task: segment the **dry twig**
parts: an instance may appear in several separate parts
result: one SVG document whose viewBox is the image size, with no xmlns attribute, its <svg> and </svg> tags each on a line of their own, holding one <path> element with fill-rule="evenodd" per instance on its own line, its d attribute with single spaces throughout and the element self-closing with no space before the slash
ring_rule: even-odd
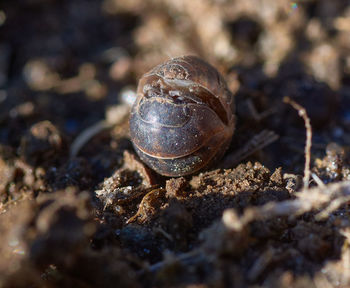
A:
<svg viewBox="0 0 350 288">
<path fill-rule="evenodd" d="M 75 139 L 72 144 L 70 148 L 70 157 L 76 157 L 82 148 L 94 137 L 103 131 L 111 128 L 119 124 L 128 116 L 130 107 L 125 104 L 114 106 L 112 111 L 107 111 L 107 115 L 106 120 L 102 120 L 88 127 L 79 134 Z"/>
<path fill-rule="evenodd" d="M 255 221 L 272 219 L 278 217 L 286 217 L 284 216 L 296 217 L 314 210 L 319 210 L 323 209 L 322 213 L 316 214 L 316 220 L 323 220 L 324 216 L 348 201 L 350 196 L 350 181 L 344 181 L 342 182 L 329 184 L 324 187 L 315 187 L 310 189 L 306 189 L 296 194 L 297 199 L 289 200 L 278 202 L 271 202 L 262 206 L 246 208 L 241 216 L 236 213 L 235 209 L 228 209 L 224 211 L 220 224 L 214 224 L 210 229 L 215 229 L 216 233 L 225 233 L 229 234 L 233 232 L 239 234 L 244 232 L 246 226 Z M 221 242 L 213 243 L 212 238 L 208 238 L 206 242 L 199 248 L 179 255 L 170 261 L 165 260 L 157 263 L 144 270 L 139 272 L 140 276 L 147 271 L 154 273 L 177 260 L 184 265 L 189 265 L 210 259 L 210 253 L 215 253 L 215 246 L 220 249 Z M 272 251 L 267 251 L 263 256 L 270 258 L 265 262 L 264 258 L 259 258 L 256 267 L 254 265 L 250 272 L 250 276 L 253 280 L 261 274 L 260 269 L 267 265 L 273 255 L 268 255 Z M 203 254 L 203 249 L 205 250 L 209 242 L 210 249 Z M 222 238 L 222 235 L 217 235 L 218 240 Z M 331 203 L 337 203 L 336 207 Z M 320 215 L 323 217 L 318 217 Z"/>
<path fill-rule="evenodd" d="M 311 150 L 312 140 L 312 129 L 311 125 L 310 120 L 304 107 L 303 107 L 290 98 L 288 97 L 284 97 L 283 101 L 288 104 L 290 104 L 293 108 L 297 110 L 300 117 L 301 116 L 302 117 L 305 123 L 306 133 L 305 156 L 305 166 L 304 170 L 303 187 L 305 189 L 307 189 L 309 185 L 310 175 Z"/>
<path fill-rule="evenodd" d="M 248 141 L 242 148 L 227 155 L 220 166 L 225 169 L 232 168 L 243 160 L 251 155 L 257 151 L 260 150 L 269 145 L 278 139 L 278 135 L 274 132 L 269 130 L 263 130 Z"/>
</svg>

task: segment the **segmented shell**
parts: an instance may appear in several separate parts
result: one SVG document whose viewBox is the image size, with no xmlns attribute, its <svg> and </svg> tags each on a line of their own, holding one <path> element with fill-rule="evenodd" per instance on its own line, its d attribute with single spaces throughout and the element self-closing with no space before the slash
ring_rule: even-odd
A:
<svg viewBox="0 0 350 288">
<path fill-rule="evenodd" d="M 130 120 L 130 135 L 136 151 L 142 160 L 150 167 L 162 175 L 171 176 L 180 176 L 190 174 L 210 165 L 222 157 L 230 142 L 234 131 L 235 123 L 233 97 L 221 75 L 212 66 L 195 56 L 185 56 L 172 59 L 162 64 L 157 66 L 147 73 L 140 79 L 137 91 L 137 98 L 132 108 Z"/>
</svg>

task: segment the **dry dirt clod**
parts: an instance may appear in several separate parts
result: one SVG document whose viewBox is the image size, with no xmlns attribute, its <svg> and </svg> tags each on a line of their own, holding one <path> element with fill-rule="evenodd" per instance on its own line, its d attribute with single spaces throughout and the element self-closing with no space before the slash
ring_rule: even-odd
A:
<svg viewBox="0 0 350 288">
<path fill-rule="evenodd" d="M 333 142 L 328 144 L 326 148 L 326 156 L 322 159 L 317 158 L 315 161 L 315 166 L 313 170 L 325 183 L 337 181 L 342 180 L 346 180 L 350 179 L 350 167 L 349 154 L 344 147 Z"/>
<path fill-rule="evenodd" d="M 166 181 L 166 187 L 167 195 L 170 199 L 171 198 L 185 197 L 187 193 L 186 193 L 185 189 L 189 186 L 187 181 L 185 178 L 181 177 L 177 178 L 172 178 Z"/>
<path fill-rule="evenodd" d="M 158 211 L 157 211 L 161 206 L 164 202 L 164 199 L 166 191 L 165 190 L 160 188 L 161 189 L 155 189 L 151 191 L 148 193 L 143 197 L 136 214 L 127 220 L 127 224 L 131 223 L 137 220 L 140 224 L 150 219 L 155 216 Z"/>
<path fill-rule="evenodd" d="M 43 121 L 33 125 L 25 135 L 21 139 L 20 153 L 23 158 L 29 163 L 33 165 L 37 165 L 44 162 L 52 161 L 60 155 L 63 151 L 64 145 L 64 141 L 62 136 L 58 129 L 49 121 Z"/>
</svg>

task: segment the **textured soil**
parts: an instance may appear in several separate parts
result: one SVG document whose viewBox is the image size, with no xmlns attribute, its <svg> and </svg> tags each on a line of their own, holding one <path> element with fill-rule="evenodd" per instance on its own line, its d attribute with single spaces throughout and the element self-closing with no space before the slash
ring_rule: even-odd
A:
<svg viewBox="0 0 350 288">
<path fill-rule="evenodd" d="M 350 4 L 344 0 L 309 0 L 292 2 L 284 0 L 134 0 L 130 1 L 108 0 L 3 0 L 0 8 L 0 287 L 324 287 L 350 287 L 350 153 Z M 237 124 L 232 142 L 223 160 L 216 166 L 186 177 L 170 178 L 159 175 L 143 164 L 136 155 L 129 137 L 128 115 L 139 77 L 157 64 L 179 55 L 197 55 L 212 64 L 222 73 L 235 97 Z M 282 100 L 287 96 L 304 107 L 312 126 L 311 171 L 310 182 L 304 174 L 306 129 L 304 121 L 293 107 Z"/>
</svg>

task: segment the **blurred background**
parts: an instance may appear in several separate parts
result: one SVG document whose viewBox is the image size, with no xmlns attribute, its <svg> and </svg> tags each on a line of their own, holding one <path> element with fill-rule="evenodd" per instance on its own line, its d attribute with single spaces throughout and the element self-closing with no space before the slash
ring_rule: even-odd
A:
<svg viewBox="0 0 350 288">
<path fill-rule="evenodd" d="M 13 147 L 18 147 L 21 135 L 34 123 L 40 120 L 51 120 L 71 140 L 82 130 L 103 118 L 106 108 L 120 102 L 121 90 L 135 90 L 139 76 L 155 65 L 171 57 L 187 54 L 195 54 L 207 60 L 223 73 L 232 91 L 237 93 L 238 108 L 241 99 L 251 99 L 260 112 L 274 108 L 284 95 L 297 97 L 310 113 L 315 127 L 333 125 L 330 137 L 344 138 L 343 132 L 350 126 L 350 112 L 344 108 L 349 104 L 350 70 L 350 13 L 349 0 L 302 0 L 298 1 L 280 0 L 176 0 L 124 0 L 19 0 L 14 1 L 2 1 L 0 5 L 0 143 Z M 274 123 L 272 128 L 282 133 L 281 124 Z M 340 104 L 341 110 L 334 112 Z"/>
<path fill-rule="evenodd" d="M 180 0 L 130 0 L 126 1 L 114 0 L 19 0 L 15 1 L 2 1 L 0 8 L 0 84 L 1 121 L 12 108 L 12 117 L 16 114 L 15 107 L 25 103 L 26 117 L 33 117 L 39 114 L 45 114 L 45 118 L 55 120 L 69 135 L 73 135 L 84 126 L 103 116 L 105 106 L 118 101 L 118 94 L 123 87 L 136 85 L 138 77 L 153 66 L 171 57 L 187 54 L 199 55 L 220 69 L 235 90 L 237 78 L 233 74 L 239 69 L 252 70 L 242 75 L 239 83 L 250 89 L 256 89 L 261 82 L 261 77 L 277 77 L 284 67 L 290 75 L 301 69 L 318 81 L 324 83 L 333 90 L 346 89 L 350 83 L 350 15 L 349 0 L 303 0 L 299 1 L 277 0 L 196 0 L 192 1 Z M 16 136 L 1 129 L 0 139 L 2 143 L 15 140 Z"/>
<path fill-rule="evenodd" d="M 82 275 L 92 287 L 100 287 L 104 280 L 113 288 L 117 282 L 129 277 L 130 283 L 143 282 L 143 278 L 136 278 L 136 271 L 149 267 L 140 260 L 159 261 L 172 244 L 161 246 L 157 240 L 168 241 L 165 232 L 128 225 L 125 220 L 135 214 L 146 189 L 141 186 L 146 177 L 145 168 L 131 156 L 133 151 L 128 135 L 127 113 L 119 104 L 128 102 L 136 88 L 139 77 L 154 66 L 172 57 L 188 54 L 198 55 L 213 65 L 222 73 L 235 97 L 237 118 L 237 127 L 229 152 L 234 151 L 265 128 L 279 135 L 279 140 L 253 155 L 249 160 L 258 161 L 270 169 L 282 166 L 283 172 L 303 175 L 304 165 L 305 127 L 297 112 L 282 102 L 283 96 L 289 96 L 305 108 L 310 118 L 313 132 L 312 166 L 317 167 L 324 182 L 350 179 L 349 158 L 344 151 L 350 151 L 350 0 L 33 0 L 1 0 L 0 5 L 0 214 L 4 215 L 0 222 L 1 246 L 0 275 L 3 271 L 15 281 L 23 279 L 23 286 L 13 284 L 5 287 L 27 287 L 28 280 L 39 281 L 54 276 L 55 280 L 70 283 Z M 318 223 L 310 238 L 310 230 L 293 239 L 306 239 L 301 249 L 292 246 L 289 258 L 272 258 L 269 246 L 259 254 L 255 250 L 244 260 L 233 255 L 237 265 L 227 270 L 228 275 L 239 275 L 231 281 L 239 281 L 254 259 L 267 266 L 290 265 L 296 272 L 313 274 L 317 269 L 325 277 L 319 265 L 328 254 L 334 260 L 340 254 L 328 252 L 334 246 L 341 251 L 340 236 L 335 237 L 333 225 L 325 234 L 319 233 L 324 225 Z M 291 197 L 278 169 L 272 181 L 266 168 L 264 182 L 260 178 L 247 188 L 249 200 L 226 196 L 234 202 L 220 206 L 219 202 L 195 199 L 188 209 L 199 213 L 195 218 L 205 226 L 219 217 L 224 208 L 238 206 L 241 210 L 252 203 L 262 204 L 249 194 L 258 189 L 256 183 L 266 192 L 267 182 L 281 185 L 267 201 Z M 99 133 L 82 147 L 77 158 L 69 156 L 72 144 L 81 132 L 107 117 L 110 107 L 120 107 L 113 112 L 124 119 L 113 129 Z M 295 224 L 278 218 L 269 232 L 258 223 L 263 241 L 278 234 L 279 250 L 285 251 L 286 243 L 292 243 L 290 230 L 284 229 Z M 122 207 L 104 209 L 112 202 L 108 195 L 100 202 L 97 195 L 116 190 L 123 197 L 130 192 L 138 194 Z M 201 229 L 194 225 L 195 232 L 180 234 L 186 249 L 191 250 Z M 192 187 L 212 188 L 213 180 L 193 177 Z M 233 171 L 233 178 L 221 183 L 217 191 L 226 191 L 225 183 L 231 182 L 244 177 Z M 257 276 L 246 280 L 254 285 L 268 273 L 260 269 Z M 175 206 L 182 224 L 192 217 Z M 179 178 L 169 183 L 181 190 L 187 181 Z M 224 278 L 226 274 L 210 274 L 201 269 L 198 274 Z M 348 266 L 339 261 L 341 279 Z M 137 250 L 133 257 L 126 253 L 124 247 Z M 123 161 L 135 164 L 123 170 Z M 99 267 L 91 274 L 90 263 Z M 296 249 L 307 255 L 295 257 Z M 53 264 L 62 266 L 59 274 Z M 273 262 L 264 262 L 265 254 Z M 126 273 L 125 261 L 131 264 Z M 288 274 L 284 279 L 290 288 Z M 257 164 L 254 169 L 264 170 Z M 214 189 L 213 195 L 221 195 Z M 214 203 L 220 207 L 214 211 Z M 166 182 L 162 178 L 157 184 Z"/>
<path fill-rule="evenodd" d="M 270 148 L 272 153 L 262 154 L 258 159 L 271 168 L 282 166 L 288 171 L 302 172 L 305 130 L 303 122 L 282 101 L 283 96 L 290 96 L 305 107 L 310 117 L 314 131 L 314 149 L 324 152 L 326 145 L 333 140 L 341 144 L 349 143 L 350 117 L 350 12 L 349 0 L 302 0 L 298 1 L 280 0 L 176 0 L 124 0 L 19 0 L 1 2 L 0 11 L 0 143 L 6 148 L 27 158 L 22 136 L 33 124 L 48 119 L 62 134 L 68 147 L 79 133 L 105 117 L 108 108 L 121 102 L 129 101 L 140 76 L 154 66 L 172 57 L 188 54 L 198 55 L 216 67 L 224 76 L 232 92 L 236 94 L 236 102 L 238 118 L 237 135 L 243 136 L 233 142 L 233 149 L 239 147 L 255 134 L 266 128 L 276 132 L 280 137 L 279 142 Z"/>
</svg>

